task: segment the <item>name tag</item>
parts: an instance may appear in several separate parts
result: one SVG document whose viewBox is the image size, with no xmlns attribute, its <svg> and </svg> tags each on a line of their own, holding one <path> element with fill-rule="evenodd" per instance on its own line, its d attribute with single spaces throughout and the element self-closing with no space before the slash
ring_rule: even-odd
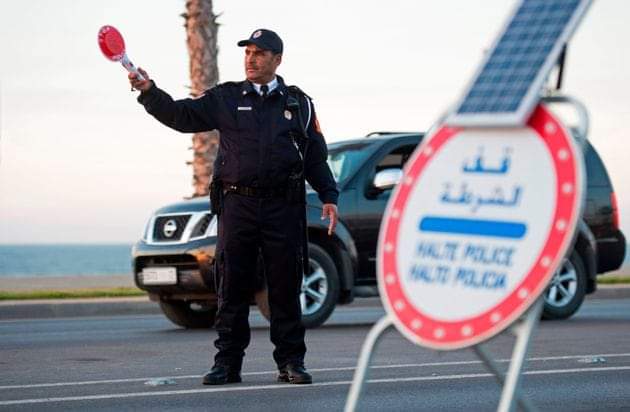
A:
<svg viewBox="0 0 630 412">
<path fill-rule="evenodd" d="M 251 111 L 252 109 L 252 107 L 250 106 L 240 106 L 236 109 L 239 111 Z"/>
</svg>

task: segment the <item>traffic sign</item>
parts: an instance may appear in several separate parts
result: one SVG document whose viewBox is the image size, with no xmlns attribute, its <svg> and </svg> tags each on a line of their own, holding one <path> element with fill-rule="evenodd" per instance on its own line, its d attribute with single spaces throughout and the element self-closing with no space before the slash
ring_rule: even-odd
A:
<svg viewBox="0 0 630 412">
<path fill-rule="evenodd" d="M 384 305 L 397 327 L 406 337 L 420 345 L 443 350 L 458 349 L 479 343 L 502 331 L 526 311 L 544 290 L 571 244 L 581 209 L 583 186 L 583 158 L 572 137 L 543 105 L 538 105 L 525 128 L 466 129 L 442 126 L 424 140 L 408 163 L 403 178 L 390 199 L 380 232 L 377 261 L 379 287 Z"/>
</svg>

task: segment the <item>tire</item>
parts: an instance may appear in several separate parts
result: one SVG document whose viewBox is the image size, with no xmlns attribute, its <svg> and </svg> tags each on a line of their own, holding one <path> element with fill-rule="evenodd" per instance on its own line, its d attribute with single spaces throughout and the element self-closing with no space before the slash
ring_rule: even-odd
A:
<svg viewBox="0 0 630 412">
<path fill-rule="evenodd" d="M 339 298 L 340 289 L 338 273 L 334 262 L 328 253 L 321 247 L 310 242 L 308 246 L 309 254 L 309 271 L 304 276 L 300 298 L 302 309 L 302 323 L 305 328 L 315 328 L 323 324 L 329 317 L 332 313 Z"/>
<path fill-rule="evenodd" d="M 548 287 L 544 293 L 544 304 L 542 316 L 543 319 L 552 320 L 565 319 L 570 317 L 579 309 L 583 302 L 585 296 L 587 279 L 586 271 L 582 260 L 577 252 L 573 251 L 568 259 L 565 258 L 560 268 L 554 275 Z"/>
<path fill-rule="evenodd" d="M 190 329 L 209 328 L 214 326 L 217 310 L 217 306 L 215 302 L 176 301 L 177 300 L 160 300 L 159 303 L 161 309 L 167 318 L 173 323 L 179 326 Z"/>
<path fill-rule="evenodd" d="M 333 311 L 339 298 L 340 289 L 338 273 L 333 260 L 325 250 L 319 246 L 309 242 L 309 273 L 305 274 L 300 295 L 300 299 L 302 311 L 302 323 L 305 328 L 315 328 L 323 324 L 329 317 Z M 257 306 L 263 316 L 268 320 L 270 319 L 270 310 L 268 300 L 268 292 L 265 286 L 264 289 L 257 291 L 254 297 Z"/>
</svg>

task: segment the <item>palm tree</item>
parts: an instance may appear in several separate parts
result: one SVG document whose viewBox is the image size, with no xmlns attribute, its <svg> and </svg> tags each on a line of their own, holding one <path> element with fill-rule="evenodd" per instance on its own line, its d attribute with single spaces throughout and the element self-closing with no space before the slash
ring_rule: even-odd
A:
<svg viewBox="0 0 630 412">
<path fill-rule="evenodd" d="M 217 84 L 219 78 L 217 60 L 218 49 L 217 42 L 218 24 L 216 20 L 218 16 L 212 12 L 212 0 L 186 0 L 186 12 L 181 15 L 185 20 L 185 25 L 187 36 L 187 45 L 190 61 L 189 66 L 191 83 L 190 88 L 190 95 L 197 98 L 206 90 Z M 192 141 L 193 160 L 186 162 L 193 168 L 193 197 L 207 195 L 208 189 L 213 170 L 213 163 L 217 152 L 219 136 L 217 131 L 193 134 Z"/>
</svg>

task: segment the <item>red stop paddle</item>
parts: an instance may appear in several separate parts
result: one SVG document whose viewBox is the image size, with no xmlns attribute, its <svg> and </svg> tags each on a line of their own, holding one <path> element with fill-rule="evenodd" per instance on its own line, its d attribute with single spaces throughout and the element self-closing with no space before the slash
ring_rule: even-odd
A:
<svg viewBox="0 0 630 412">
<path fill-rule="evenodd" d="M 129 72 L 137 74 L 139 80 L 144 80 L 144 77 L 139 73 L 137 69 L 129 59 L 126 53 L 124 40 L 120 32 L 112 26 L 106 25 L 99 29 L 98 34 L 98 44 L 104 56 L 108 59 L 112 61 L 120 62 Z"/>
</svg>

